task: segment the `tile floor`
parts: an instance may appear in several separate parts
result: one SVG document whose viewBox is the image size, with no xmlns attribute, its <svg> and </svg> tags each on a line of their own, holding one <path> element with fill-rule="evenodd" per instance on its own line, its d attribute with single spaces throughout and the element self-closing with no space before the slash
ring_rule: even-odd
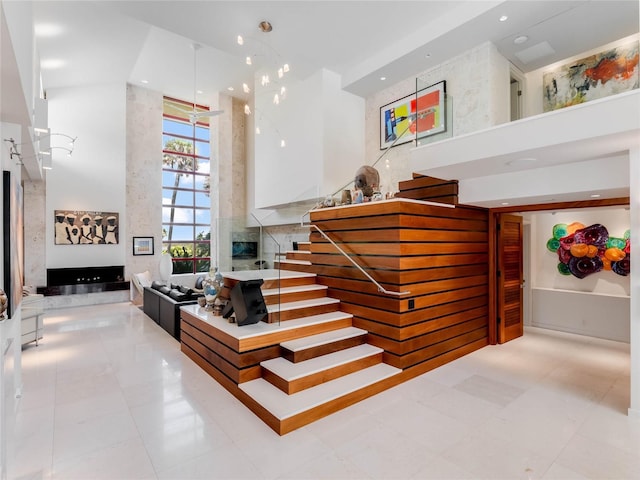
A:
<svg viewBox="0 0 640 480">
<path fill-rule="evenodd" d="M 45 317 L 44 341 L 23 350 L 23 396 L 18 403 L 14 439 L 8 446 L 8 471 L 10 479 L 325 479 L 527 479 L 640 478 L 640 423 L 626 417 L 629 391 L 629 345 L 532 328 L 523 337 L 505 345 L 485 348 L 280 438 L 178 350 L 179 344 L 131 304 L 122 304 L 52 310 Z"/>
</svg>

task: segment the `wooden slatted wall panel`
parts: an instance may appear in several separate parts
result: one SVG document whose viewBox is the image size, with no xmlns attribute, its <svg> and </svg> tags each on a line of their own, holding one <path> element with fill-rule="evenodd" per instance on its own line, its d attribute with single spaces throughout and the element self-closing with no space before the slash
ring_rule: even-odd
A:
<svg viewBox="0 0 640 480">
<path fill-rule="evenodd" d="M 398 297 L 385 295 L 313 228 L 310 234 L 313 270 L 318 276 L 318 282 L 329 286 L 328 295 L 341 300 L 341 310 L 354 314 L 354 325 L 369 331 L 368 342 L 385 349 L 384 361 L 403 370 L 414 369 L 419 374 L 488 344 L 488 210 L 465 206 L 453 208 L 434 206 L 408 200 L 397 199 L 393 201 L 313 211 L 310 220 L 322 230 L 387 290 L 398 292 L 411 291 L 408 295 Z"/>
<path fill-rule="evenodd" d="M 445 180 L 433 177 L 417 175 L 414 174 L 414 178 L 411 180 L 399 182 L 399 191 L 395 197 L 438 202 L 455 205 L 458 203 L 458 180 Z"/>
</svg>

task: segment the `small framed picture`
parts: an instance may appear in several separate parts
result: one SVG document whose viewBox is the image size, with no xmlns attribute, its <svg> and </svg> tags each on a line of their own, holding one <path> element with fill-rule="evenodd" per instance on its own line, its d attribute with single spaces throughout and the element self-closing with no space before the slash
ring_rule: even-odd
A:
<svg viewBox="0 0 640 480">
<path fill-rule="evenodd" d="M 133 255 L 154 255 L 154 237 L 133 237 Z"/>
</svg>

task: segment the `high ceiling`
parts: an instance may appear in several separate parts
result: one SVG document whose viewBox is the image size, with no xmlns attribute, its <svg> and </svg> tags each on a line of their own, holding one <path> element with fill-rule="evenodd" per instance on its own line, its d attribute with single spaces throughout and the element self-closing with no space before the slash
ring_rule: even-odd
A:
<svg viewBox="0 0 640 480">
<path fill-rule="evenodd" d="M 197 89 L 204 91 L 197 101 L 205 103 L 208 93 L 233 87 L 232 95 L 243 97 L 242 82 L 251 84 L 253 69 L 245 64 L 245 56 L 252 56 L 255 64 L 273 65 L 287 61 L 291 67 L 291 76 L 302 78 L 323 67 L 341 74 L 345 90 L 364 97 L 439 64 L 451 57 L 486 41 L 492 41 L 505 57 L 524 72 L 529 71 L 638 32 L 638 0 L 595 0 L 419 1 L 62 1 L 33 1 L 36 24 L 36 41 L 42 64 L 42 78 L 45 89 L 118 81 L 141 84 L 169 95 L 192 100 L 194 87 L 194 59 L 191 44 L 196 42 L 204 46 L 197 54 Z M 259 32 L 258 23 L 266 19 L 274 25 L 271 33 Z M 520 36 L 528 37 L 524 43 L 516 44 L 513 39 Z M 243 47 L 235 42 L 238 35 L 243 35 L 245 42 Z M 505 22 L 498 21 L 503 14 L 509 17 Z"/>
</svg>

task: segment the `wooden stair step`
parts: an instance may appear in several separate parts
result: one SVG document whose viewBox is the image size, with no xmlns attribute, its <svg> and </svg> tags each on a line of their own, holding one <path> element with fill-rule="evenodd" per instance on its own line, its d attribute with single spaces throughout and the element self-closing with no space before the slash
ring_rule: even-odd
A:
<svg viewBox="0 0 640 480">
<path fill-rule="evenodd" d="M 237 281 L 244 280 L 263 279 L 264 281 L 275 280 L 285 278 L 290 278 L 314 276 L 315 275 L 285 271 L 281 271 L 277 269 L 264 269 L 260 270 L 241 270 L 224 273 L 224 279 L 232 279 Z"/>
<path fill-rule="evenodd" d="M 310 241 L 307 241 L 303 242 L 297 242 L 298 247 L 298 251 L 309 251 L 311 246 L 311 242 Z"/>
<path fill-rule="evenodd" d="M 228 272 L 224 274 L 225 286 L 232 287 L 238 281 L 244 280 L 263 279 L 262 289 L 269 289 L 307 284 L 315 284 L 317 275 L 313 273 L 291 270 L 267 269 L 261 270 L 253 270 Z"/>
<path fill-rule="evenodd" d="M 221 317 L 207 314 L 203 317 L 201 313 L 201 308 L 196 304 L 182 307 L 183 316 L 194 323 L 196 327 L 211 336 L 219 339 L 231 348 L 238 352 L 245 352 L 271 346 L 278 345 L 287 341 L 340 329 L 352 326 L 353 314 L 337 311 L 306 316 L 280 323 L 259 322 L 255 324 L 240 326 Z"/>
<path fill-rule="evenodd" d="M 281 343 L 282 353 L 283 357 L 290 361 L 295 363 L 337 351 L 357 345 L 365 343 L 366 339 L 367 331 L 356 327 L 349 327 L 342 329 L 328 332 L 298 339 Z"/>
<path fill-rule="evenodd" d="M 285 260 L 296 261 L 309 261 L 310 263 L 311 251 L 288 251 L 286 254 Z"/>
<path fill-rule="evenodd" d="M 268 323 L 294 319 L 306 316 L 335 311 L 339 309 L 340 300 L 324 296 L 325 297 L 296 301 L 266 305 L 268 314 Z"/>
<path fill-rule="evenodd" d="M 303 265 L 309 265 L 313 264 L 310 261 L 306 260 L 284 259 L 286 260 L 280 260 L 279 263 L 284 264 Z"/>
<path fill-rule="evenodd" d="M 303 300 L 314 298 L 319 298 L 325 296 L 329 286 L 317 284 L 308 284 L 306 285 L 299 285 L 279 288 L 267 289 L 262 289 L 262 293 L 266 303 L 268 304 L 276 302 L 286 303 L 284 302 Z"/>
<path fill-rule="evenodd" d="M 265 379 L 287 394 L 293 394 L 368 367 L 382 362 L 382 355 L 383 349 L 367 344 L 364 344 L 345 349 L 297 363 L 293 363 L 281 357 L 260 362 Z"/>
<path fill-rule="evenodd" d="M 303 308 L 308 308 L 320 305 L 335 304 L 339 304 L 340 300 L 334 298 L 328 297 L 323 297 L 321 298 L 304 300 L 270 305 L 268 308 L 269 311 L 284 311 L 295 310 Z"/>
<path fill-rule="evenodd" d="M 281 269 L 281 271 L 296 271 L 301 272 L 314 273 L 314 267 L 312 263 L 308 261 L 298 260 L 284 260 L 280 261 L 275 261 L 275 267 Z"/>
<path fill-rule="evenodd" d="M 401 369 L 382 363 L 375 365 L 341 377 L 291 395 L 285 393 L 262 378 L 239 384 L 238 387 L 262 407 L 279 422 L 287 421 L 289 425 L 281 425 L 279 429 L 282 434 L 326 416 L 358 401 L 381 391 L 375 385 L 402 373 Z"/>
<path fill-rule="evenodd" d="M 295 293 L 304 291 L 317 290 L 326 290 L 329 288 L 325 285 L 315 284 L 311 284 L 307 285 L 296 285 L 287 287 L 267 289 L 262 289 L 263 296 L 280 294 Z"/>
</svg>

